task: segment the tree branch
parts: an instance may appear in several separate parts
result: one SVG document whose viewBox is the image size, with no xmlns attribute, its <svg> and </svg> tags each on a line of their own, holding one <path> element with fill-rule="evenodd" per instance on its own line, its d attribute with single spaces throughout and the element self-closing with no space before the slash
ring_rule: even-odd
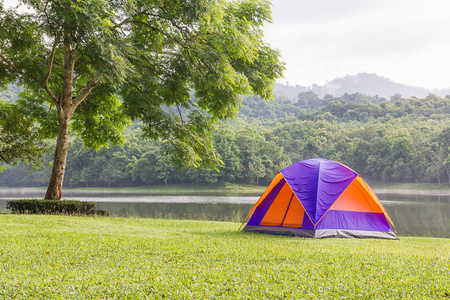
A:
<svg viewBox="0 0 450 300">
<path fill-rule="evenodd" d="M 0 152 L 0 159 L 4 161 L 6 164 L 10 164 L 10 161 L 3 156 L 1 150 Z"/>
<path fill-rule="evenodd" d="M 74 59 L 74 65 L 76 63 L 78 59 L 82 57 L 83 55 L 80 50 L 80 54 L 77 55 Z"/>
<path fill-rule="evenodd" d="M 74 68 L 74 71 L 77 71 L 82 67 L 89 64 L 94 64 L 90 61 L 86 61 L 78 65 Z"/>
<path fill-rule="evenodd" d="M 19 74 L 26 76 L 26 74 L 25 74 L 16 67 L 12 62 L 2 55 L 0 53 L 0 58 L 14 71 Z"/>
<path fill-rule="evenodd" d="M 53 91 L 49 88 L 49 86 L 48 82 L 51 75 L 56 50 L 58 37 L 55 37 L 55 42 L 54 42 L 50 58 L 49 66 L 48 71 L 43 84 L 46 91 L 50 96 L 55 103 L 59 102 L 56 96 Z"/>
<path fill-rule="evenodd" d="M 132 20 L 128 18 L 126 19 L 120 23 L 112 27 L 114 29 L 118 28 L 125 24 L 139 24 L 147 27 L 162 34 L 168 38 L 172 39 L 178 44 L 184 48 L 187 48 L 186 44 L 181 42 L 181 41 L 161 30 L 155 27 L 150 24 L 143 21 Z M 150 15 L 150 14 L 143 12 L 132 16 L 145 15 Z"/>
<path fill-rule="evenodd" d="M 185 123 L 183 119 L 182 114 L 179 107 L 179 103 L 177 101 L 176 103 L 177 109 L 180 116 L 181 120 L 183 124 Z M 174 95 L 175 97 L 175 94 Z"/>
<path fill-rule="evenodd" d="M 132 19 L 128 18 L 127 18 L 121 22 L 117 24 L 112 27 L 114 29 L 118 28 L 125 24 L 130 23 L 130 21 L 134 21 Z M 159 17 L 159 16 L 148 13 L 150 12 L 144 11 L 142 12 L 140 12 L 133 15 L 130 17 L 132 18 L 143 15 L 151 16 L 155 17 Z"/>
<path fill-rule="evenodd" d="M 73 99 L 73 104 L 72 104 L 74 109 L 82 102 L 85 100 L 85 99 L 96 85 L 100 83 L 100 81 L 98 77 L 93 77 L 87 84 L 87 85 L 82 88 L 81 91 L 75 99 Z M 100 73 L 100 76 L 104 73 L 106 72 L 104 71 Z"/>
<path fill-rule="evenodd" d="M 55 103 L 56 104 L 58 103 L 58 99 L 55 95 L 48 87 L 48 84 L 46 88 L 46 86 L 45 81 L 49 80 L 47 78 L 44 82 L 44 84 L 33 76 L 25 74 L 25 73 L 20 70 L 8 59 L 2 55 L 0 53 L 0 58 L 15 72 L 19 74 L 30 78 L 40 86 L 43 87 Z M 49 77 L 49 74 L 46 75 Z M 49 66 L 49 70 L 50 72 L 50 68 Z M 54 55 L 54 54 L 55 53 L 51 54 Z"/>
</svg>

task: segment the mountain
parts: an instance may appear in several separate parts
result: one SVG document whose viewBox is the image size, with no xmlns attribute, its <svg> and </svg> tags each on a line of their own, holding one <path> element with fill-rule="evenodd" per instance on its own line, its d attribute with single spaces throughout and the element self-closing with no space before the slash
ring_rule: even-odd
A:
<svg viewBox="0 0 450 300">
<path fill-rule="evenodd" d="M 339 97 L 347 93 L 350 94 L 359 93 L 374 97 L 376 96 L 387 99 L 396 94 L 400 94 L 402 98 L 408 98 L 414 96 L 421 98 L 425 98 L 429 93 L 442 97 L 450 95 L 450 88 L 438 90 L 429 90 L 424 88 L 412 86 L 394 82 L 387 78 L 371 73 L 361 73 L 354 75 L 348 75 L 344 77 L 337 78 L 328 82 L 321 86 L 314 84 L 311 86 L 302 86 L 298 85 L 292 86 L 288 84 L 276 84 L 274 93 L 276 98 L 280 98 L 285 97 L 292 101 L 296 102 L 300 93 L 312 91 L 322 99 L 325 94 L 329 94 L 335 97 Z M 17 98 L 17 94 L 23 90 L 23 89 L 13 85 L 9 85 L 6 90 L 0 90 L 0 99 L 14 102 Z"/>
<path fill-rule="evenodd" d="M 274 92 L 274 96 L 277 98 L 281 98 L 283 96 L 288 98 L 292 100 L 292 99 L 297 100 L 297 95 L 300 93 L 310 91 L 310 87 L 301 86 L 297 85 L 293 86 L 281 84 L 276 83 L 275 86 Z"/>
<path fill-rule="evenodd" d="M 298 86 L 290 86 L 282 84 L 276 84 L 275 89 L 275 95 L 283 95 L 293 100 L 296 100 L 299 93 L 307 91 L 311 91 L 315 93 L 321 98 L 326 94 L 330 94 L 336 97 L 342 96 L 346 93 L 351 94 L 356 93 L 360 93 L 371 96 L 378 96 L 388 99 L 395 94 L 400 94 L 402 98 L 408 98 L 414 96 L 422 99 L 431 93 L 444 98 L 446 95 L 450 95 L 450 89 L 438 90 L 429 90 L 424 88 L 412 86 L 394 82 L 387 78 L 371 73 L 360 73 L 355 75 L 348 75 L 344 77 L 338 78 L 328 82 L 321 86 L 314 84 L 310 87 Z"/>
</svg>

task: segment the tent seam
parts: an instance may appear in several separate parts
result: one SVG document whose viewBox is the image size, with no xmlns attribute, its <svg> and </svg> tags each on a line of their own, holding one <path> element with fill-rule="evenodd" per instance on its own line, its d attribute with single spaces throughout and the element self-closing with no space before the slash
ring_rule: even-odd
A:
<svg viewBox="0 0 450 300">
<path fill-rule="evenodd" d="M 319 161 L 319 170 L 317 180 L 317 185 L 316 183 L 317 189 L 316 187 L 315 211 L 314 219 L 316 219 L 317 215 L 318 206 L 319 198 L 318 200 L 319 195 L 318 190 L 319 192 L 319 185 L 321 176 L 321 167 L 322 161 Z M 313 222 L 314 228 L 318 222 L 316 223 Z"/>
<path fill-rule="evenodd" d="M 290 207 L 294 194 L 294 191 L 292 191 L 292 194 L 288 205 L 284 216 L 282 222 L 281 221 L 281 225 L 282 227 L 284 222 Z"/>
<path fill-rule="evenodd" d="M 329 207 L 322 216 L 317 222 L 317 223 L 313 225 L 316 226 L 324 217 L 330 210 L 332 206 L 333 206 L 335 202 L 336 204 L 337 199 L 339 199 L 340 196 L 350 187 L 353 182 L 357 177 L 358 176 L 354 177 L 352 181 L 350 183 L 341 193 L 338 198 L 335 199 L 335 200 L 332 205 L 329 206 Z"/>
<path fill-rule="evenodd" d="M 298 199 L 297 195 L 296 195 L 294 190 L 289 183 L 288 180 L 285 179 L 283 174 L 281 173 L 286 182 L 286 183 L 290 188 L 293 192 L 293 193 L 296 197 L 298 201 L 302 207 L 312 224 L 314 225 L 314 223 L 311 218 L 308 212 L 305 208 L 300 200 L 301 199 Z"/>
</svg>

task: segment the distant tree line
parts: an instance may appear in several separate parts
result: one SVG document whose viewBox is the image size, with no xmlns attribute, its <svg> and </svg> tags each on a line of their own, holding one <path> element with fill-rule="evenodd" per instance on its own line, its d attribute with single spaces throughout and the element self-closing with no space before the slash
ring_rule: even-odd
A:
<svg viewBox="0 0 450 300">
<path fill-rule="evenodd" d="M 390 182 L 419 182 L 450 183 L 450 97 L 443 98 L 431 95 L 423 99 L 414 98 L 402 99 L 401 95 L 394 95 L 390 100 L 358 94 L 346 94 L 341 97 L 326 95 L 322 99 L 308 92 L 299 94 L 298 101 L 292 102 L 280 96 L 270 102 L 254 97 L 248 97 L 243 101 L 238 118 L 233 121 L 220 124 L 213 135 L 214 144 L 224 163 L 218 170 L 177 168 L 163 153 L 162 143 L 141 139 L 139 123 L 127 128 L 126 135 L 127 143 L 122 147 L 103 148 L 97 152 L 87 149 L 75 135 L 71 137 L 66 174 L 65 185 L 71 187 L 162 185 L 175 183 L 206 184 L 220 182 L 267 185 L 279 170 L 295 162 L 309 158 L 320 157 L 334 160 L 344 163 L 368 179 Z M 7 166 L 0 176 L 0 186 L 26 186 L 47 185 L 49 167 L 30 173 L 25 165 Z"/>
</svg>

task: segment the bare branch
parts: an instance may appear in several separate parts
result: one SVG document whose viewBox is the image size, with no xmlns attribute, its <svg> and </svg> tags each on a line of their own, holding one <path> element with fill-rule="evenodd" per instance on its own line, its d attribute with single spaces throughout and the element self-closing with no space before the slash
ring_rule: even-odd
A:
<svg viewBox="0 0 450 300">
<path fill-rule="evenodd" d="M 55 42 L 54 42 L 50 58 L 48 71 L 46 76 L 44 80 L 43 86 L 46 91 L 50 96 L 55 103 L 59 102 L 56 96 L 53 91 L 49 88 L 49 86 L 48 82 L 51 75 L 56 50 L 58 37 L 55 37 Z"/>
<path fill-rule="evenodd" d="M 54 93 L 49 89 L 48 84 L 48 78 L 50 77 L 51 67 L 52 69 L 53 60 L 56 44 L 55 42 L 52 52 L 52 56 L 51 61 L 49 67 L 49 71 L 43 83 L 37 79 L 33 76 L 25 74 L 25 73 L 20 70 L 8 59 L 2 55 L 0 53 L 0 58 L 15 72 L 21 75 L 26 76 L 32 79 L 39 85 L 45 89 L 48 94 L 56 104 L 58 103 L 58 99 Z"/>
<path fill-rule="evenodd" d="M 82 57 L 83 54 L 81 53 L 77 55 L 74 59 L 74 65 L 78 59 Z"/>
<path fill-rule="evenodd" d="M 17 73 L 25 76 L 26 74 L 24 73 L 20 70 L 8 59 L 2 55 L 0 53 L 0 58 L 14 71 Z"/>
<path fill-rule="evenodd" d="M 74 57 L 73 61 L 74 65 L 74 69 L 75 71 L 79 69 L 87 64 L 93 64 L 93 61 L 95 61 L 89 54 L 85 53 L 80 49 L 77 46 L 74 51 L 78 51 L 79 53 L 78 55 Z M 80 64 L 77 66 L 75 66 L 76 62 L 81 58 L 84 56 L 86 56 L 90 59 L 89 61 L 85 61 Z"/>
<path fill-rule="evenodd" d="M 180 103 L 176 102 L 177 109 L 180 116 L 181 120 L 183 124 L 185 123 L 182 116 L 180 109 L 179 104 Z M 175 93 L 173 92 L 174 93 L 174 97 L 175 97 Z"/>
<path fill-rule="evenodd" d="M 112 27 L 114 29 L 121 27 L 123 25 L 130 23 L 130 21 L 133 21 L 133 19 L 130 19 L 141 15 L 153 16 L 154 17 L 159 17 L 158 15 L 150 14 L 149 12 L 145 11 L 134 14 L 134 15 L 131 16 L 131 18 L 127 18 L 121 22 Z"/>
<path fill-rule="evenodd" d="M 164 35 L 168 38 L 172 39 L 178 44 L 184 48 L 187 48 L 186 44 L 172 36 L 171 36 L 165 32 L 155 27 L 150 24 L 143 21 L 140 21 L 129 19 L 130 18 L 126 19 L 120 23 L 114 26 L 113 25 L 113 29 L 121 27 L 122 25 L 129 24 L 139 24 L 147 27 Z M 150 14 L 143 12 L 138 14 L 134 15 L 136 16 L 141 15 L 150 15 Z M 151 15 L 154 16 L 156 15 Z"/>
<path fill-rule="evenodd" d="M 96 76 L 95 76 L 88 82 L 86 86 L 85 86 L 80 89 L 80 93 L 78 95 L 74 100 L 73 98 L 73 109 L 74 109 L 81 103 L 82 103 L 92 90 L 94 87 L 100 83 L 100 79 Z M 106 72 L 104 71 L 102 72 L 101 72 L 99 77 L 101 77 L 102 74 Z"/>
<path fill-rule="evenodd" d="M 146 69 L 154 76 L 158 79 L 159 79 L 161 83 L 158 85 L 161 85 L 164 81 L 164 79 L 153 70 L 155 69 L 150 67 L 152 66 L 142 66 Z"/>
<path fill-rule="evenodd" d="M 11 163 L 10 162 L 9 160 L 5 158 L 2 154 L 2 152 L 0 152 L 0 159 L 3 161 L 7 164 Z"/>
<path fill-rule="evenodd" d="M 138 86 L 134 84 L 129 83 L 129 87 L 130 86 L 134 88 L 141 93 L 143 92 L 141 88 Z"/>
<path fill-rule="evenodd" d="M 78 65 L 74 68 L 74 71 L 77 71 L 82 67 L 89 64 L 94 64 L 90 61 L 86 61 Z M 80 57 L 82 56 L 80 55 L 79 55 Z"/>
</svg>

